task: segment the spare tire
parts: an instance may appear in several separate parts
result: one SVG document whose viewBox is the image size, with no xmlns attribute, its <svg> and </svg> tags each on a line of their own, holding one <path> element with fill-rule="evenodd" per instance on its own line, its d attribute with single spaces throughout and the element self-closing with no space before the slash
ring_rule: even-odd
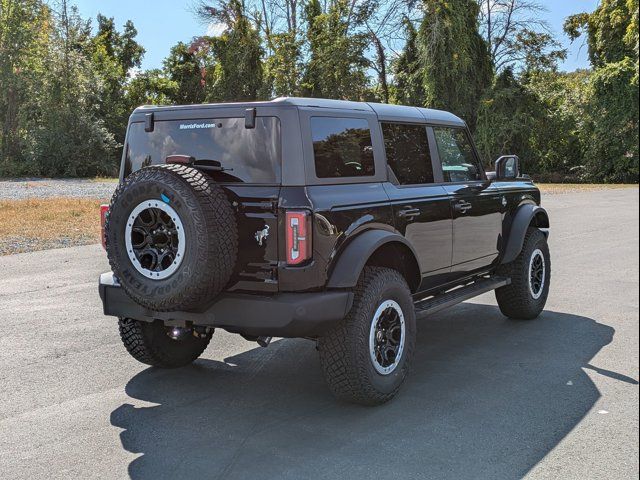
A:
<svg viewBox="0 0 640 480">
<path fill-rule="evenodd" d="M 105 230 L 107 255 L 112 269 L 127 295 L 140 305 L 155 311 L 189 310 L 195 309 L 219 294 L 230 280 L 236 262 L 238 246 L 237 226 L 233 209 L 223 189 L 204 174 L 193 168 L 181 165 L 162 165 L 143 168 L 129 175 L 117 189 L 112 198 Z"/>
</svg>

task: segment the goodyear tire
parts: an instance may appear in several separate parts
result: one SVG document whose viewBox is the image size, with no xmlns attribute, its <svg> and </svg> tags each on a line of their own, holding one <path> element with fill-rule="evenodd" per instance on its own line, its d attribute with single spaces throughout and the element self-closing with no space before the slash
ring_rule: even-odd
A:
<svg viewBox="0 0 640 480">
<path fill-rule="evenodd" d="M 206 349 L 211 339 L 211 333 L 195 336 L 188 332 L 179 338 L 171 338 L 168 334 L 168 329 L 160 321 L 150 322 L 144 322 L 122 317 L 119 321 L 119 330 L 122 342 L 129 354 L 141 363 L 161 368 L 177 368 L 185 366 L 196 360 Z"/>
<path fill-rule="evenodd" d="M 234 269 L 238 250 L 237 228 L 234 212 L 223 189 L 195 168 L 178 165 L 163 165 L 143 168 L 130 175 L 118 188 L 112 198 L 105 233 L 108 258 L 112 269 L 128 296 L 141 305 L 154 311 L 170 311 L 196 308 L 220 293 L 230 279 Z"/>
<path fill-rule="evenodd" d="M 551 259 L 546 237 L 539 229 L 531 227 L 527 230 L 522 250 L 517 258 L 512 262 L 500 267 L 497 274 L 511 277 L 511 284 L 496 290 L 495 295 L 501 312 L 507 317 L 517 320 L 532 320 L 538 317 L 545 307 L 549 292 L 551 277 Z"/>
<path fill-rule="evenodd" d="M 354 303 L 348 315 L 340 325 L 319 339 L 318 344 L 321 365 L 327 384 L 334 395 L 340 400 L 363 405 L 377 405 L 387 402 L 396 395 L 409 371 L 416 340 L 416 323 L 414 306 L 410 290 L 403 276 L 396 270 L 380 267 L 365 267 L 354 290 Z"/>
</svg>

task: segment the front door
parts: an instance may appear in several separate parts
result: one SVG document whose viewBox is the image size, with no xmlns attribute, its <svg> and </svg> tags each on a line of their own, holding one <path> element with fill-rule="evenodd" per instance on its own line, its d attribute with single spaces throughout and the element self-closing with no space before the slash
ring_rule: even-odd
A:
<svg viewBox="0 0 640 480">
<path fill-rule="evenodd" d="M 498 256 L 502 230 L 503 197 L 499 189 L 487 180 L 483 169 L 466 129 L 447 127 L 433 127 L 444 181 L 444 188 L 448 192 L 453 220 L 453 244 L 452 273 L 463 275 L 491 265 Z"/>
</svg>

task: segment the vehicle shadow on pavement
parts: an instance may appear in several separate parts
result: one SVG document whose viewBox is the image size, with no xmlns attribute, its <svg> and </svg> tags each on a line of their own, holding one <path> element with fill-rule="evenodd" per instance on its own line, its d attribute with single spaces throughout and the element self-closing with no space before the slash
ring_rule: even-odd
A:
<svg viewBox="0 0 640 480">
<path fill-rule="evenodd" d="M 182 478 L 346 478 L 351 479 L 390 478 L 520 478 L 549 452 L 576 426 L 599 398 L 599 392 L 584 370 L 600 349 L 612 341 L 614 329 L 587 317 L 545 311 L 536 322 L 507 321 L 494 306 L 466 303 L 419 323 L 417 349 L 411 374 L 396 400 L 380 407 L 368 408 L 336 402 L 325 387 L 313 343 L 305 340 L 279 340 L 266 349 L 256 348 L 220 362 L 203 359 L 188 368 L 166 371 L 148 368 L 130 380 L 125 389 L 129 397 L 154 404 L 135 407 L 126 403 L 111 413 L 111 424 L 122 429 L 120 437 L 125 450 L 141 455 L 130 464 L 128 474 L 135 479 Z"/>
</svg>

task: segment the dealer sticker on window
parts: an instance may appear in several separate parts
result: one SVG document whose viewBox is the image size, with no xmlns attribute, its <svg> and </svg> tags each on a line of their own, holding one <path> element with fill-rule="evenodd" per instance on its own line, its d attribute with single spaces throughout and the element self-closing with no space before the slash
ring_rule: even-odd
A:
<svg viewBox="0 0 640 480">
<path fill-rule="evenodd" d="M 195 129 L 203 129 L 220 128 L 221 124 L 213 123 L 191 123 L 189 124 L 180 124 L 179 127 L 180 130 Z"/>
</svg>

